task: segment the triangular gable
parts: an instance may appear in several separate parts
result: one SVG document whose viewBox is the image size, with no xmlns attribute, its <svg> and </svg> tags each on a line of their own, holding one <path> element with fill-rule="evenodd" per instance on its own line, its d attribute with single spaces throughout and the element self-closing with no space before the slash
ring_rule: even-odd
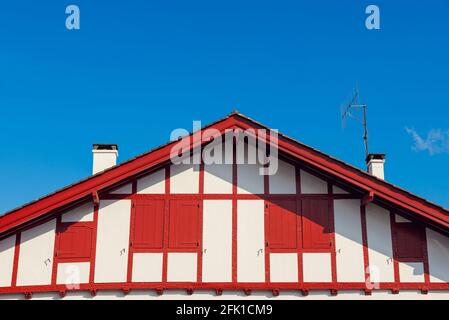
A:
<svg viewBox="0 0 449 320">
<path fill-rule="evenodd" d="M 278 144 L 280 152 L 302 162 L 313 170 L 354 187 L 361 191 L 365 194 L 365 200 L 369 202 L 375 199 L 416 215 L 418 219 L 423 220 L 445 231 L 449 230 L 449 211 L 445 209 L 373 176 L 361 170 L 327 155 L 317 150 L 284 135 L 279 134 Z M 171 149 L 176 141 L 161 146 L 125 162 L 28 204 L 13 210 L 0 217 L 0 234 L 4 235 L 12 232 L 19 227 L 30 222 L 43 217 L 54 211 L 83 200 L 92 199 L 98 202 L 98 192 L 114 185 L 141 172 L 158 166 L 169 161 Z M 228 129 L 270 129 L 255 121 L 235 112 L 203 128 L 201 132 L 207 129 L 216 129 L 222 134 Z M 200 145 L 202 141 L 192 141 L 188 147 L 195 148 Z"/>
</svg>

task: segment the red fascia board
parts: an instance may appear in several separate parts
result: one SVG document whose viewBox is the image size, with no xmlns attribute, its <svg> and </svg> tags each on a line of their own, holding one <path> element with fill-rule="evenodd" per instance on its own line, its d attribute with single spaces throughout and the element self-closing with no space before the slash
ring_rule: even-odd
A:
<svg viewBox="0 0 449 320">
<path fill-rule="evenodd" d="M 281 141 L 279 141 L 279 149 L 294 156 L 299 159 L 304 161 L 336 177 L 340 178 L 349 183 L 359 187 L 368 193 L 373 192 L 374 196 L 378 196 L 393 203 L 413 212 L 420 214 L 446 227 L 449 227 L 448 215 L 438 210 L 430 208 L 430 207 L 405 195 L 400 192 L 382 185 L 378 182 L 370 179 L 341 167 L 341 165 L 330 163 L 322 158 L 304 153 L 303 150 L 294 148 L 284 148 Z"/>
<path fill-rule="evenodd" d="M 447 228 L 449 227 L 449 212 L 441 208 L 435 208 L 429 203 L 424 203 L 419 199 L 415 199 L 412 195 L 370 175 L 348 165 L 335 160 L 320 152 L 290 139 L 280 135 L 278 140 L 279 150 L 284 152 L 311 165 L 362 189 L 366 191 L 368 194 L 373 192 L 375 196 L 382 198 L 399 206 L 416 213 Z M 238 121 L 239 127 L 245 127 L 249 125 L 254 128 L 254 123 L 248 123 L 248 119 L 242 119 Z M 260 128 L 269 129 L 261 125 L 257 125 Z"/>
<path fill-rule="evenodd" d="M 418 199 L 404 191 L 371 176 L 349 165 L 332 158 L 312 148 L 291 139 L 280 134 L 278 141 L 279 150 L 288 154 L 318 169 L 360 188 L 368 193 L 373 192 L 377 196 L 408 210 L 416 213 L 444 227 L 449 229 L 449 212 Z M 83 198 L 120 181 L 169 160 L 171 149 L 176 140 L 159 148 L 122 164 L 114 167 L 90 178 L 9 213 L 0 218 L 0 234 L 37 218 L 45 214 Z M 239 128 L 244 130 L 249 128 L 270 130 L 268 128 L 239 114 L 233 114 L 205 127 L 201 131 L 208 129 L 215 129 L 223 134 L 226 130 Z M 203 142 L 195 140 L 195 132 L 189 135 L 194 137 L 190 143 L 191 150 L 197 147 Z"/>
<path fill-rule="evenodd" d="M 98 191 L 120 181 L 166 161 L 170 160 L 170 151 L 176 140 L 158 149 L 112 168 L 98 175 L 92 177 L 68 188 L 62 190 L 30 204 L 26 206 L 8 213 L 0 218 L 0 234 L 1 234 L 17 226 L 28 222 L 39 217 L 44 214 L 85 197 L 89 196 L 94 192 Z M 232 118 L 228 117 L 217 123 L 203 129 L 204 130 L 212 127 L 223 133 L 233 125 Z M 192 149 L 197 148 L 201 141 L 195 141 L 191 140 L 190 147 Z M 191 136 L 196 134 L 192 132 Z"/>
</svg>

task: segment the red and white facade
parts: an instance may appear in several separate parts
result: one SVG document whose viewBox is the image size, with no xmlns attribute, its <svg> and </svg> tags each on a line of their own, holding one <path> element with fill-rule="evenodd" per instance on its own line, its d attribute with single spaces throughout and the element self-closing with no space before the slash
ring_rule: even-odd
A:
<svg viewBox="0 0 449 320">
<path fill-rule="evenodd" d="M 254 299 L 276 296 L 287 299 L 342 298 L 370 299 L 374 298 L 409 299 L 449 298 L 449 212 L 371 175 L 284 136 L 279 135 L 279 169 L 275 175 L 259 175 L 259 164 L 237 164 L 235 140 L 232 154 L 223 155 L 233 159 L 232 164 L 173 165 L 170 161 L 170 150 L 174 142 L 163 146 L 6 214 L 0 217 L 0 298 L 47 298 L 57 296 L 69 298 L 160 299 L 242 298 L 249 295 Z M 259 124 L 239 114 L 235 113 L 207 127 L 223 133 L 228 129 L 265 128 Z M 196 151 L 204 142 L 191 142 Z"/>
</svg>

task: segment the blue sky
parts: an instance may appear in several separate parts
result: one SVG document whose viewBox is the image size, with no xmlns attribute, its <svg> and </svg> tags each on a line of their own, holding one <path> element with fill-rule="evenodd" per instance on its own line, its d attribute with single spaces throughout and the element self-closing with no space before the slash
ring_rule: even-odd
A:
<svg viewBox="0 0 449 320">
<path fill-rule="evenodd" d="M 367 103 L 371 151 L 387 153 L 386 180 L 449 208 L 449 26 L 447 22 L 449 4 L 448 0 L 415 1 L 154 1 L 76 1 L 13 1 L 2 3 L 0 13 L 0 175 L 1 213 L 90 175 L 92 162 L 91 143 L 118 143 L 119 161 L 123 161 L 167 141 L 172 130 L 179 127 L 191 129 L 193 120 L 200 120 L 205 124 L 222 117 L 235 109 L 267 125 L 358 167 L 364 167 L 364 153 L 359 124 L 351 120 L 343 131 L 340 122 L 340 105 L 349 99 L 353 86 L 358 82 L 362 100 Z M 65 7 L 70 4 L 78 5 L 81 12 L 81 30 L 70 31 L 65 28 Z M 370 4 L 379 5 L 381 12 L 381 30 L 365 29 L 365 7 Z"/>
</svg>

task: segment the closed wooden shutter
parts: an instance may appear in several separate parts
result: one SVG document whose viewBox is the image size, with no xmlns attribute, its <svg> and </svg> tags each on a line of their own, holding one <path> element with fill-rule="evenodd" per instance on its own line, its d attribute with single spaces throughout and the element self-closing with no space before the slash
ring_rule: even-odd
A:
<svg viewBox="0 0 449 320">
<path fill-rule="evenodd" d="M 329 201 L 320 199 L 304 199 L 302 202 L 302 217 L 303 249 L 329 249 L 332 245 L 332 239 Z"/>
<path fill-rule="evenodd" d="M 164 214 L 165 200 L 154 200 L 148 201 L 137 201 L 134 205 L 134 218 L 132 246 L 136 248 L 146 248 L 150 249 L 155 248 L 162 248 L 163 244 Z"/>
<path fill-rule="evenodd" d="M 57 254 L 58 258 L 63 259 L 68 259 L 72 258 L 76 259 L 85 258 L 90 258 L 92 249 L 92 228 L 88 226 L 85 226 L 80 223 L 66 226 L 62 226 L 58 234 L 58 249 Z"/>
<path fill-rule="evenodd" d="M 297 248 L 297 204 L 296 200 L 278 200 L 270 202 L 268 205 L 269 227 L 268 244 L 270 248 L 277 249 L 293 249 Z"/>
<path fill-rule="evenodd" d="M 395 223 L 396 243 L 396 250 L 395 255 L 398 260 L 413 261 L 422 261 L 424 256 L 423 251 L 425 232 L 423 227 L 419 225 L 412 223 Z"/>
<path fill-rule="evenodd" d="M 197 248 L 199 245 L 199 200 L 171 200 L 170 203 L 169 236 L 169 247 L 174 249 L 181 248 Z"/>
</svg>

